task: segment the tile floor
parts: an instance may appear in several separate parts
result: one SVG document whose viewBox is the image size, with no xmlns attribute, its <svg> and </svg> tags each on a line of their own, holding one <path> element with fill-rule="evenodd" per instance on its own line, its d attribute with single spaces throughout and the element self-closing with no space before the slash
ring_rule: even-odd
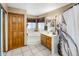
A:
<svg viewBox="0 0 79 59">
<path fill-rule="evenodd" d="M 9 51 L 4 55 L 6 56 L 51 56 L 51 51 L 42 45 L 40 44 L 36 44 L 38 45 L 30 45 L 19 48 Z"/>
</svg>

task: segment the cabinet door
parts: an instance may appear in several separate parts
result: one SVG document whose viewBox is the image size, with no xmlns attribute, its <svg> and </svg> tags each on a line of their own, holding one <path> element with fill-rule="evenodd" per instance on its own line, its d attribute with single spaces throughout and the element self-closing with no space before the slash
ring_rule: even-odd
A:
<svg viewBox="0 0 79 59">
<path fill-rule="evenodd" d="M 41 44 L 43 44 L 43 35 L 41 33 Z"/>
<path fill-rule="evenodd" d="M 47 37 L 47 46 L 46 44 L 47 48 L 49 48 L 51 51 L 51 37 Z"/>
<path fill-rule="evenodd" d="M 45 47 L 46 45 L 46 36 L 42 34 L 41 37 L 41 45 L 42 43 Z"/>
<path fill-rule="evenodd" d="M 46 41 L 47 39 L 45 35 L 43 35 L 43 42 L 44 46 L 48 45 L 46 44 L 47 42 Z"/>
</svg>

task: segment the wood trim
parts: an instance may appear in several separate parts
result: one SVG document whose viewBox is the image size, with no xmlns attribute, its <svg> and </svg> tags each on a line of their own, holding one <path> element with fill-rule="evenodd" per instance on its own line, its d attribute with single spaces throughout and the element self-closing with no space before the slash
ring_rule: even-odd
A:
<svg viewBox="0 0 79 59">
<path fill-rule="evenodd" d="M 6 14 L 7 12 L 2 5 L 3 4 L 0 4 L 2 9 L 3 9 Z"/>
<path fill-rule="evenodd" d="M 11 14 L 22 15 L 24 16 L 24 14 L 15 13 L 11 12 L 8 12 L 8 14 Z"/>
</svg>

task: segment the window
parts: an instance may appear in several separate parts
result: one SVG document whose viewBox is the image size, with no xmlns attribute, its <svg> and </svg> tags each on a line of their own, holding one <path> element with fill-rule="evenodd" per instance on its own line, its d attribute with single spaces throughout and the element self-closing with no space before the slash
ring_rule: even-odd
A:
<svg viewBox="0 0 79 59">
<path fill-rule="evenodd" d="M 35 30 L 36 26 L 36 23 L 30 22 L 28 22 L 28 23 L 27 29 L 30 30 Z"/>
<path fill-rule="evenodd" d="M 44 22 L 40 22 L 39 24 L 38 22 L 38 30 L 40 31 L 44 31 L 45 22 L 44 24 Z"/>
</svg>

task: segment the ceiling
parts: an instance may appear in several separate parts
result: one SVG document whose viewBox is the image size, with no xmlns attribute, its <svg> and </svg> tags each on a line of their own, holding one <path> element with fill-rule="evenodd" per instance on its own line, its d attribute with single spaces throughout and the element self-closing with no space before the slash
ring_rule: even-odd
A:
<svg viewBox="0 0 79 59">
<path fill-rule="evenodd" d="M 69 3 L 7 3 L 8 7 L 10 7 L 22 9 L 27 10 L 27 14 L 30 15 L 37 16 L 47 12 L 49 12 L 56 9 L 66 5 Z"/>
</svg>

